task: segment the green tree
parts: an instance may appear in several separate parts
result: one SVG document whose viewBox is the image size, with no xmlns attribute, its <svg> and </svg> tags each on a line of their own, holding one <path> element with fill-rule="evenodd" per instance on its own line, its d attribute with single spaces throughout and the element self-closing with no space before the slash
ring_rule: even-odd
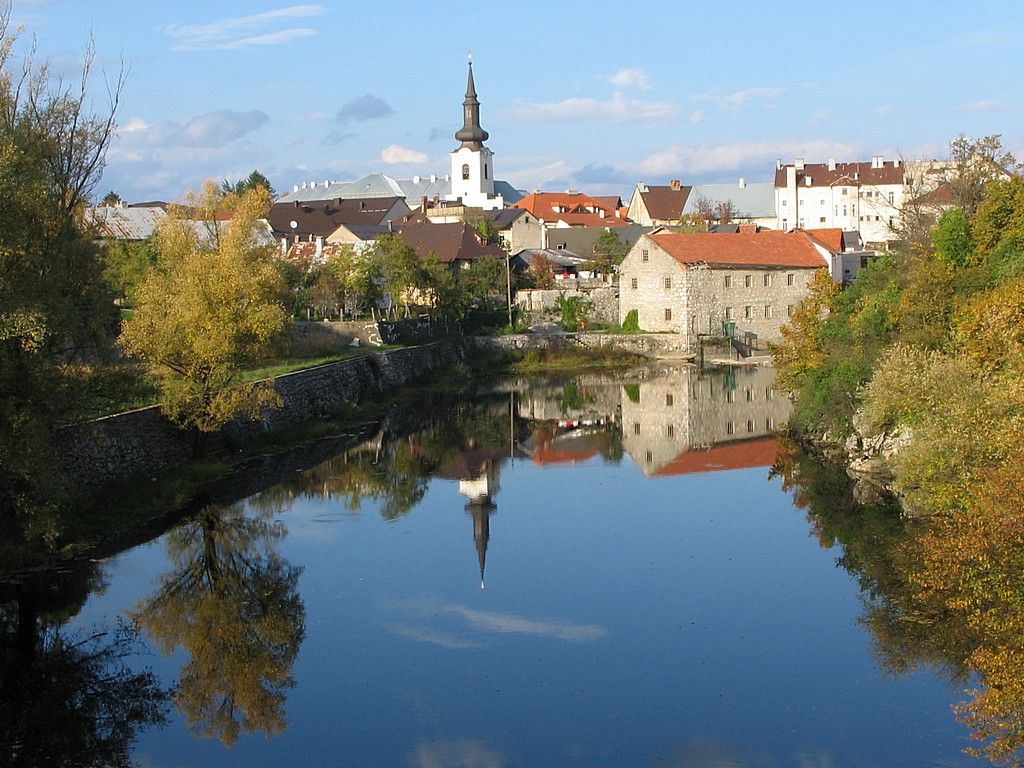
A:
<svg viewBox="0 0 1024 768">
<path fill-rule="evenodd" d="M 959 208 L 953 208 L 943 213 L 939 220 L 937 225 L 932 231 L 932 240 L 936 253 L 946 261 L 951 267 L 965 267 L 973 263 L 974 242 L 969 221 L 963 210 Z"/>
<path fill-rule="evenodd" d="M 123 298 L 130 305 L 134 304 L 136 290 L 157 262 L 157 253 L 151 237 L 141 241 L 110 240 L 103 244 L 103 258 L 104 262 L 103 277 L 112 294 Z"/>
<path fill-rule="evenodd" d="M 611 229 L 605 229 L 600 235 L 595 245 L 593 264 L 597 272 L 604 275 L 613 274 L 621 263 L 628 251 L 628 246 L 621 241 L 617 233 Z"/>
<path fill-rule="evenodd" d="M 115 207 L 121 204 L 123 201 L 119 194 L 111 189 L 101 200 L 99 205 L 109 207 Z"/>
<path fill-rule="evenodd" d="M 87 49 L 79 90 L 52 79 L 46 69 L 29 60 L 16 64 L 12 55 L 13 38 L 7 34 L 7 12 L 0 13 L 0 436 L 0 517 L 17 517 L 35 532 L 55 536 L 60 489 L 50 452 L 52 430 L 65 419 L 79 394 L 71 361 L 102 354 L 117 322 L 110 294 L 103 279 L 100 251 L 79 225 L 79 215 L 87 205 L 102 171 L 123 78 L 118 78 L 112 89 L 109 113 L 99 117 L 88 112 L 86 86 L 93 57 Z"/>
<path fill-rule="evenodd" d="M 383 235 L 375 241 L 370 257 L 375 261 L 375 270 L 381 275 L 381 286 L 385 294 L 390 297 L 394 307 L 401 303 L 404 307 L 406 316 L 410 314 L 409 304 L 416 292 L 424 286 L 426 281 L 422 262 L 416 252 L 397 235 Z"/>
<path fill-rule="evenodd" d="M 208 182 L 203 194 L 193 199 L 187 209 L 192 212 L 230 210 L 233 218 L 224 225 L 210 214 L 207 232 L 198 231 L 193 221 L 171 218 L 156 233 L 157 266 L 137 290 L 137 309 L 125 324 L 120 341 L 126 352 L 158 368 L 162 374 L 161 385 L 164 411 L 179 424 L 206 432 L 214 431 L 238 414 L 256 418 L 263 409 L 280 402 L 271 386 L 239 383 L 242 370 L 270 357 L 289 319 L 283 304 L 284 287 L 274 261 L 274 247 L 263 243 L 259 221 L 270 203 L 267 191 L 261 188 L 246 191 L 241 197 L 223 196 Z"/>
<path fill-rule="evenodd" d="M 247 191 L 263 188 L 271 198 L 276 197 L 276 191 L 267 177 L 257 170 L 253 170 L 247 178 L 232 183 L 227 180 L 222 181 L 221 186 L 221 192 L 228 195 L 242 196 Z"/>
</svg>

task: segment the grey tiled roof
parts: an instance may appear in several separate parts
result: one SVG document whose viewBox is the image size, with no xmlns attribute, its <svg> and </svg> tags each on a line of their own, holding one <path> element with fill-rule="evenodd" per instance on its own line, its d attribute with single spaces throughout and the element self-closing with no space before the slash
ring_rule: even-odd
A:
<svg viewBox="0 0 1024 768">
<path fill-rule="evenodd" d="M 85 210 L 85 220 L 87 225 L 95 226 L 98 236 L 120 240 L 144 240 L 151 235 L 159 222 L 166 218 L 165 210 L 157 207 L 122 208 L 118 207 L 98 207 Z"/>
<path fill-rule="evenodd" d="M 424 196 L 431 200 L 436 197 L 442 200 L 451 193 L 451 180 L 444 174 L 439 174 L 401 179 L 396 179 L 377 171 L 354 181 L 342 182 L 326 180 L 299 185 L 299 189 L 286 192 L 278 198 L 278 202 L 313 202 L 340 198 L 345 199 L 403 197 L 413 208 Z M 522 195 L 506 181 L 494 180 L 495 193 L 503 195 L 507 205 L 520 199 Z"/>
<path fill-rule="evenodd" d="M 770 183 L 748 183 L 742 187 L 737 184 L 715 184 L 694 186 L 683 209 L 683 215 L 693 214 L 700 200 L 705 199 L 713 203 L 731 201 L 741 218 L 768 217 L 775 217 L 775 185 Z"/>
</svg>

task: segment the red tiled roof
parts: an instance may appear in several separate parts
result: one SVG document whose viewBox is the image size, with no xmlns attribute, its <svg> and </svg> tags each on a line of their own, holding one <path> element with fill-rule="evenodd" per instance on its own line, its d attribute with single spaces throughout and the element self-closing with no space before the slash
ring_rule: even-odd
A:
<svg viewBox="0 0 1024 768">
<path fill-rule="evenodd" d="M 694 449 L 684 451 L 655 471 L 655 476 L 665 476 L 771 466 L 775 462 L 776 452 L 776 439 L 772 437 L 764 437 L 715 445 L 709 449 L 700 450 Z"/>
<path fill-rule="evenodd" d="M 500 246 L 483 243 L 475 229 L 464 223 L 433 224 L 429 223 L 410 223 L 402 227 L 399 237 L 422 257 L 433 252 L 442 262 L 449 263 L 459 260 L 466 261 L 488 256 L 504 259 L 506 255 Z"/>
<path fill-rule="evenodd" d="M 916 198 L 913 202 L 922 205 L 940 207 L 946 207 L 955 205 L 955 201 L 951 185 L 947 183 L 942 183 L 934 189 Z"/>
<path fill-rule="evenodd" d="M 640 193 L 642 199 L 649 215 L 652 219 L 663 221 L 676 221 L 682 217 L 682 213 L 692 188 L 691 186 L 682 186 L 676 189 L 670 186 L 648 186 L 648 191 Z"/>
<path fill-rule="evenodd" d="M 596 198 L 581 193 L 533 192 L 510 206 L 527 210 L 537 218 L 549 222 L 560 220 L 572 226 L 625 226 L 629 224 L 620 206 L 614 204 L 622 201 L 618 198 Z"/>
<path fill-rule="evenodd" d="M 725 234 L 705 233 L 682 233 L 660 232 L 646 236 L 682 264 L 707 264 L 713 266 L 737 266 L 811 268 L 826 267 L 824 260 L 815 248 L 806 234 L 799 232 L 762 231 L 757 233 L 743 232 Z"/>
<path fill-rule="evenodd" d="M 851 186 L 856 185 L 904 184 L 904 169 L 902 163 L 898 164 L 894 161 L 884 161 L 881 168 L 873 168 L 871 162 L 836 163 L 835 170 L 830 171 L 827 164 L 821 163 L 813 164 L 805 164 L 803 170 L 796 170 L 796 186 L 801 187 L 806 185 L 806 177 L 811 179 L 810 187 L 823 187 L 846 184 Z M 775 187 L 786 187 L 787 168 L 793 165 L 785 165 L 775 171 Z"/>
<path fill-rule="evenodd" d="M 833 253 L 840 253 L 844 251 L 843 240 L 843 230 L 840 228 L 816 228 L 803 230 L 811 239 L 817 242 Z"/>
</svg>

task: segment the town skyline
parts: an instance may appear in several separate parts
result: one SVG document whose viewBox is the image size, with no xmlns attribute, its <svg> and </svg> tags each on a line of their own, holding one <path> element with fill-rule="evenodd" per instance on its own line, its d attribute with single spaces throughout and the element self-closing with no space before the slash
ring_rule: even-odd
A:
<svg viewBox="0 0 1024 768">
<path fill-rule="evenodd" d="M 1023 57 L 1014 42 L 1024 27 L 1023 15 L 1009 2 L 976 3 L 969 18 L 956 8 L 917 3 L 894 6 L 870 2 L 845 11 L 800 4 L 766 13 L 741 2 L 706 8 L 650 7 L 642 18 L 609 4 L 524 5 L 488 8 L 459 3 L 439 8 L 400 3 L 381 8 L 263 2 L 212 6 L 189 2 L 160 7 L 111 0 L 103 3 L 14 1 L 10 25 L 23 27 L 20 52 L 35 38 L 38 60 L 50 60 L 53 72 L 73 83 L 91 31 L 97 56 L 95 77 L 115 77 L 122 58 L 130 71 L 118 113 L 119 128 L 97 196 L 112 188 L 128 200 L 174 199 L 206 178 L 235 180 L 258 168 L 283 192 L 304 181 L 351 180 L 378 170 L 396 178 L 447 171 L 461 117 L 467 52 L 472 50 L 483 125 L 495 156 L 495 176 L 522 190 L 577 190 L 628 197 L 638 180 L 657 185 L 679 177 L 687 184 L 736 181 L 770 182 L 777 161 L 865 160 L 876 154 L 909 160 L 945 156 L 950 138 L 1003 133 L 1004 145 L 1021 155 L 1021 86 L 1014 78 Z M 405 13 L 417 23 L 395 23 Z"/>
</svg>

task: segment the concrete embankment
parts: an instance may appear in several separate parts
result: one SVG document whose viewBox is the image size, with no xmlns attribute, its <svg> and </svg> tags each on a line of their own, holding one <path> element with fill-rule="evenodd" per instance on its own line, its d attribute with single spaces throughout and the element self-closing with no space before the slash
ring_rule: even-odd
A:
<svg viewBox="0 0 1024 768">
<path fill-rule="evenodd" d="M 531 333 L 467 338 L 466 345 L 473 349 L 483 351 L 516 351 L 574 345 L 592 349 L 611 348 L 652 358 L 670 360 L 687 360 L 696 358 L 683 337 L 673 334 L 611 334 L 593 333 L 571 334 L 562 333 L 536 334 Z"/>
<path fill-rule="evenodd" d="M 336 415 L 343 407 L 408 384 L 440 368 L 451 365 L 461 359 L 462 347 L 445 341 L 421 346 L 375 353 L 277 377 L 273 383 L 283 402 L 283 407 L 267 411 L 259 421 L 234 421 L 211 438 L 213 447 L 297 426 Z M 65 428 L 57 436 L 58 468 L 73 487 L 85 489 L 97 488 L 109 482 L 123 481 L 164 471 L 195 456 L 195 436 L 175 426 L 154 407 L 114 415 Z"/>
</svg>

